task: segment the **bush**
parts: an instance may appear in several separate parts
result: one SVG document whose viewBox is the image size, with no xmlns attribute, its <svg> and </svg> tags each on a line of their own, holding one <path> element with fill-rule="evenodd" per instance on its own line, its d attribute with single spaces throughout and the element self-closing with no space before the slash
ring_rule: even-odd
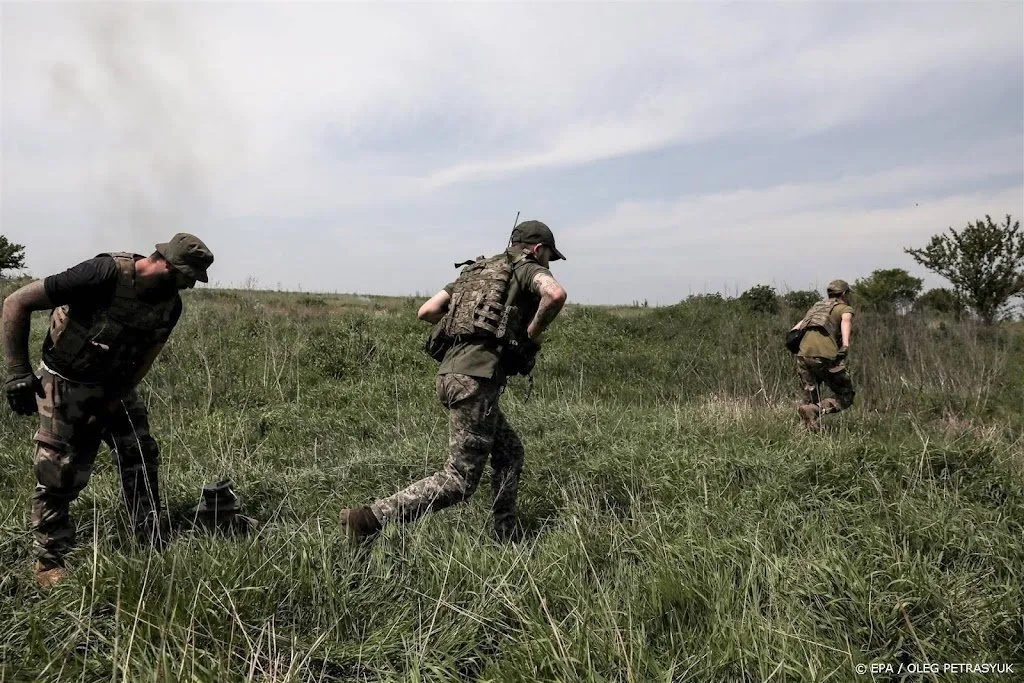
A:
<svg viewBox="0 0 1024 683">
<path fill-rule="evenodd" d="M 945 288 L 936 288 L 927 291 L 914 302 L 914 311 L 921 313 L 933 313 L 960 316 L 965 310 L 965 306 L 955 291 Z"/>
<path fill-rule="evenodd" d="M 821 296 L 816 292 L 811 290 L 798 290 L 786 292 L 782 297 L 783 303 L 789 308 L 800 311 L 805 311 L 810 308 L 813 304 L 820 300 Z"/>
<path fill-rule="evenodd" d="M 755 313 L 774 314 L 779 311 L 779 302 L 774 288 L 768 285 L 757 285 L 747 290 L 740 295 L 739 300 L 748 310 Z"/>
<path fill-rule="evenodd" d="M 904 312 L 911 307 L 922 287 L 922 279 L 911 276 L 906 270 L 897 268 L 876 270 L 868 277 L 855 281 L 853 289 L 857 304 L 862 307 L 881 312 Z"/>
</svg>

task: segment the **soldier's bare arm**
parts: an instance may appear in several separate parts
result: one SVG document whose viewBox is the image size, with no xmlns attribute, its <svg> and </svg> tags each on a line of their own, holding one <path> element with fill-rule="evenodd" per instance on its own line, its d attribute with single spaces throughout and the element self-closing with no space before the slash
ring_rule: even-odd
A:
<svg viewBox="0 0 1024 683">
<path fill-rule="evenodd" d="M 417 315 L 419 319 L 433 324 L 439 322 L 448 310 L 450 299 L 450 294 L 445 290 L 441 290 L 421 305 Z"/>
<path fill-rule="evenodd" d="M 844 348 L 849 347 L 851 338 L 853 314 L 851 312 L 847 312 L 842 315 L 841 321 L 841 325 L 842 347 Z"/>
<path fill-rule="evenodd" d="M 11 294 L 4 300 L 2 314 L 5 357 L 9 370 L 31 371 L 28 348 L 31 316 L 32 311 L 52 309 L 53 305 L 46 293 L 42 280 L 37 280 L 22 287 Z"/>
<path fill-rule="evenodd" d="M 531 340 L 537 341 L 542 333 L 557 316 L 564 304 L 567 296 L 565 291 L 552 275 L 546 273 L 538 273 L 534 278 L 534 283 L 542 296 L 535 316 L 528 326 L 527 333 Z"/>
</svg>

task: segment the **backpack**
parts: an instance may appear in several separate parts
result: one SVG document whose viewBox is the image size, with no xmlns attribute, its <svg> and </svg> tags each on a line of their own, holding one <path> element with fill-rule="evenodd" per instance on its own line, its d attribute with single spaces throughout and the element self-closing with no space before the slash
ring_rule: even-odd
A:
<svg viewBox="0 0 1024 683">
<path fill-rule="evenodd" d="M 525 256 L 512 256 L 505 252 L 488 258 L 480 257 L 464 266 L 453 286 L 448 309 L 441 321 L 435 324 L 425 344 L 425 351 L 434 359 L 440 361 L 455 341 L 474 340 L 504 344 L 516 344 L 520 325 L 518 308 L 508 304 L 508 299 L 514 264 Z"/>
<path fill-rule="evenodd" d="M 808 329 L 820 329 L 832 338 L 837 338 L 837 329 L 831 318 L 832 310 L 842 302 L 838 300 L 830 300 L 826 299 L 818 302 L 811 307 L 797 326 L 787 332 L 785 339 L 785 347 L 794 355 L 798 353 L 802 339 Z"/>
</svg>

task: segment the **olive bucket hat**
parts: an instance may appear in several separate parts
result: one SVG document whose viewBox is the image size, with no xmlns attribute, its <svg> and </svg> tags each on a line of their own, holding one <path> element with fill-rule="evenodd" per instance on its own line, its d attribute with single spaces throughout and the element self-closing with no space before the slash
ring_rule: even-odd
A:
<svg viewBox="0 0 1024 683">
<path fill-rule="evenodd" d="M 168 242 L 156 244 L 156 251 L 164 257 L 170 265 L 190 278 L 204 283 L 208 282 L 207 268 L 215 261 L 212 252 L 201 239 L 189 233 L 177 233 Z"/>
</svg>

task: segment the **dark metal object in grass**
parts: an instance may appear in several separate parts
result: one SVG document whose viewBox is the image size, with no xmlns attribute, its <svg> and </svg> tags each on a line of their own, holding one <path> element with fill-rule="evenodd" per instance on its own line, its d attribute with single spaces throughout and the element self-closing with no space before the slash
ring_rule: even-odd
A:
<svg viewBox="0 0 1024 683">
<path fill-rule="evenodd" d="M 242 501 L 239 495 L 233 490 L 233 483 L 231 479 L 224 479 L 204 486 L 200 502 L 192 511 L 193 522 L 196 527 L 210 530 L 248 533 L 255 525 L 255 520 L 241 514 L 242 506 Z"/>
</svg>

